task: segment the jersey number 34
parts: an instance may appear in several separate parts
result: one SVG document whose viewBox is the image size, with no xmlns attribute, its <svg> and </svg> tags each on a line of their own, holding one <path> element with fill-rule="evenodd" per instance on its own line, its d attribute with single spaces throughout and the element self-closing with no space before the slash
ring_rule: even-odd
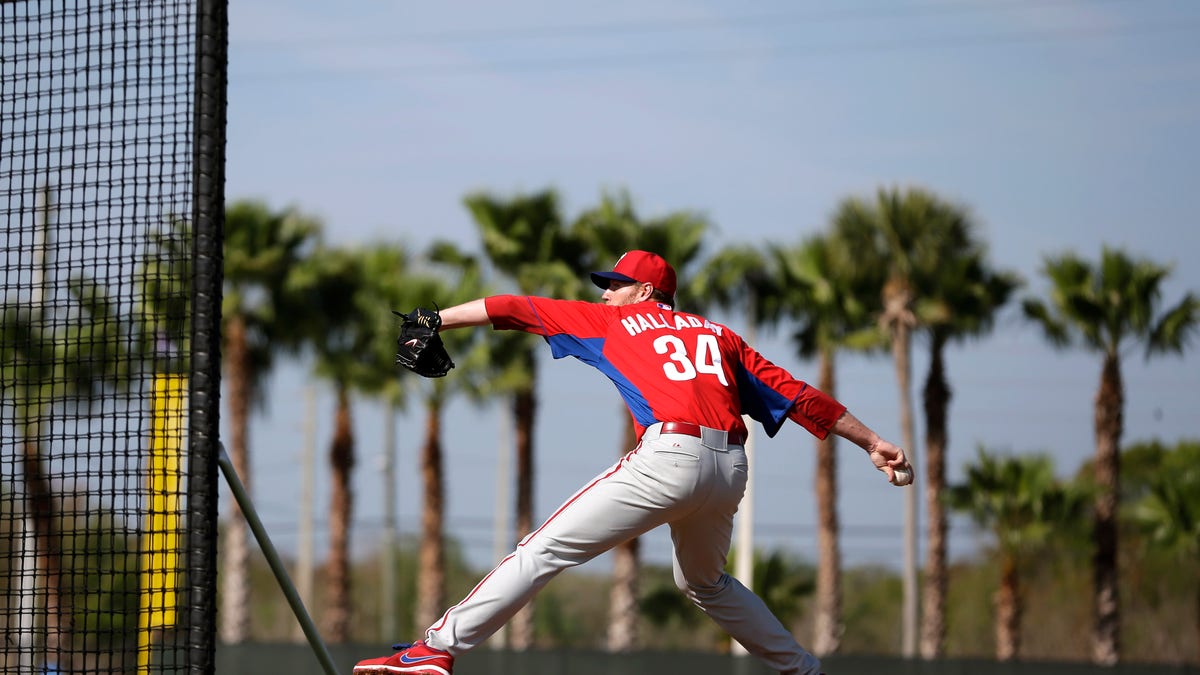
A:
<svg viewBox="0 0 1200 675">
<path fill-rule="evenodd" d="M 716 336 L 705 333 L 698 333 L 693 357 L 689 355 L 686 344 L 679 336 L 669 334 L 658 337 L 653 343 L 656 353 L 668 356 L 670 360 L 663 364 L 663 370 L 667 378 L 674 381 L 683 381 L 695 379 L 699 374 L 708 374 L 715 375 L 723 386 L 729 386 L 721 364 L 721 357 Z"/>
</svg>

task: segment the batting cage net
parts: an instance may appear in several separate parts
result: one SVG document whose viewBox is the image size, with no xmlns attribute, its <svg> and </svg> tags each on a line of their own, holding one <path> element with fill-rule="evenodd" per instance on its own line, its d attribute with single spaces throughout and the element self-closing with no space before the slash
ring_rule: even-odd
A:
<svg viewBox="0 0 1200 675">
<path fill-rule="evenodd" d="M 225 5 L 212 0 L 0 0 L 0 218 L 4 223 L 0 321 L 0 599 L 0 671 L 15 673 L 213 672 L 217 422 L 225 85 Z"/>
</svg>

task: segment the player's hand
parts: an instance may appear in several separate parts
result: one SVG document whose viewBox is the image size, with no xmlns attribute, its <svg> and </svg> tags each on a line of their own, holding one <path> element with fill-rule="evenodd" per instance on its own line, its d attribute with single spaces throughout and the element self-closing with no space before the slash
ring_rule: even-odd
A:
<svg viewBox="0 0 1200 675">
<path fill-rule="evenodd" d="M 908 461 L 903 449 L 886 440 L 881 439 L 872 445 L 868 452 L 869 456 L 876 467 L 887 475 L 888 481 L 895 485 L 906 485 L 911 483 L 915 476 L 913 468 Z"/>
</svg>

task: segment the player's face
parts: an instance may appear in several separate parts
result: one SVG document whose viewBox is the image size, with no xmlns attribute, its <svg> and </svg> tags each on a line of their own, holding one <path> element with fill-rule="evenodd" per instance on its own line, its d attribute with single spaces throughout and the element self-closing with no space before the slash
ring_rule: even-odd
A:
<svg viewBox="0 0 1200 675">
<path fill-rule="evenodd" d="M 603 304 L 618 306 L 631 304 L 642 301 L 649 296 L 651 288 L 649 284 L 637 282 L 624 282 L 616 280 L 611 280 L 608 289 L 603 292 L 602 299 Z"/>
</svg>

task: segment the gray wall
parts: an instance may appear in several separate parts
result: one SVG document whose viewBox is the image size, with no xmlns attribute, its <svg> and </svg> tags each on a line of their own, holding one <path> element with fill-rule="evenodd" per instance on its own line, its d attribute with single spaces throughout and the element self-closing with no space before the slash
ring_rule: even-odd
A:
<svg viewBox="0 0 1200 675">
<path fill-rule="evenodd" d="M 641 652 L 625 655 L 583 651 L 554 651 L 519 653 L 502 652 L 481 648 L 457 660 L 454 675 L 772 675 L 771 671 L 754 659 L 695 652 Z M 1200 675 L 1200 668 L 1125 664 L 1110 669 L 1085 664 L 1028 662 L 1003 664 L 983 660 L 907 661 L 887 657 L 844 656 L 825 659 L 823 665 L 828 675 L 1083 675 Z M 318 660 L 306 645 L 284 644 L 253 644 L 233 646 L 217 646 L 216 673 L 220 675 L 324 675 Z M 389 654 L 389 645 L 341 645 L 329 647 L 340 675 L 349 675 L 357 660 Z"/>
</svg>

